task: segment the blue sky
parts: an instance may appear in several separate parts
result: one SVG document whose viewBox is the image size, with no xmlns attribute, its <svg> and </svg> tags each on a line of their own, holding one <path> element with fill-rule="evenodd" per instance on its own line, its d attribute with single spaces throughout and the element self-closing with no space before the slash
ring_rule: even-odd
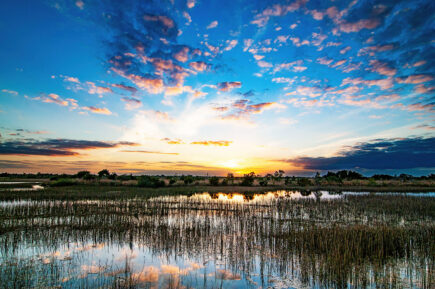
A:
<svg viewBox="0 0 435 289">
<path fill-rule="evenodd" d="M 430 1 L 124 1 L 105 0 L 101 1 L 6 1 L 0 3 L 0 63 L 0 119 L 1 125 L 0 168 L 5 171 L 73 172 L 85 168 L 95 171 L 104 167 L 122 173 L 166 173 L 225 174 L 229 171 L 242 174 L 253 170 L 261 174 L 283 168 L 290 174 L 309 175 L 318 170 L 355 169 L 367 174 L 379 172 L 424 174 L 432 172 L 435 165 L 434 138 L 434 53 L 435 5 Z M 363 160 L 369 160 L 383 162 L 376 167 Z M 405 157 L 397 162 L 396 152 Z"/>
</svg>

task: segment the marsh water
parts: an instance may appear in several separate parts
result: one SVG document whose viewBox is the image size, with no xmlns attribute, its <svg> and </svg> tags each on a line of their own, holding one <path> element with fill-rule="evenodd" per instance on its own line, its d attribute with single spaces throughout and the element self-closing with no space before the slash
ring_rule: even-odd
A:
<svg viewBox="0 0 435 289">
<path fill-rule="evenodd" d="M 273 191 L 265 193 L 206 193 L 176 196 L 111 200 L 17 200 L 0 202 L 0 288 L 246 288 L 434 288 L 435 276 L 435 197 L 434 193 L 408 194 L 335 193 L 329 192 Z"/>
</svg>

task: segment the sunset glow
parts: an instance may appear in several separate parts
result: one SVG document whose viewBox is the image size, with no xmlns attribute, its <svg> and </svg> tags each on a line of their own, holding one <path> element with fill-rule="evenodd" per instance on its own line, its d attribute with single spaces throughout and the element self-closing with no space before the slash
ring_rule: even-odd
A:
<svg viewBox="0 0 435 289">
<path fill-rule="evenodd" d="M 317 171 L 351 169 L 366 174 L 378 173 L 423 175 L 433 172 L 435 165 L 434 110 L 435 82 L 434 77 L 435 41 L 434 2 L 425 0 L 399 1 L 327 1 L 305 0 L 273 1 L 145 1 L 87 0 L 77 1 L 57 0 L 39 1 L 3 0 L 0 5 L 0 64 L 0 172 L 27 172 L 74 173 L 81 170 L 96 172 L 105 168 L 118 174 L 225 175 L 230 172 L 240 175 L 251 172 L 266 174 L 282 168 L 288 175 L 313 175 Z"/>
</svg>

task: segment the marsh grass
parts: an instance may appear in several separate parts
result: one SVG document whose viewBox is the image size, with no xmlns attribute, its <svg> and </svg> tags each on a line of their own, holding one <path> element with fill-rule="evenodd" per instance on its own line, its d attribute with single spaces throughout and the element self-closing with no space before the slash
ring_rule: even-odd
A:
<svg viewBox="0 0 435 289">
<path fill-rule="evenodd" d="M 136 246 L 148 248 L 157 255 L 181 256 L 211 262 L 221 262 L 235 274 L 220 275 L 229 278 L 239 275 L 245 281 L 259 273 L 264 287 L 273 283 L 273 276 L 298 280 L 308 287 L 343 288 L 351 285 L 357 288 L 371 286 L 390 288 L 402 288 L 411 285 L 418 288 L 430 288 L 434 285 L 435 233 L 435 198 L 386 195 L 345 196 L 335 200 L 305 199 L 295 200 L 284 198 L 282 192 L 276 192 L 276 198 L 260 198 L 252 192 L 244 195 L 228 195 L 228 200 L 220 200 L 215 194 L 179 195 L 175 193 L 151 198 L 84 200 L 62 198 L 55 200 L 34 200 L 3 204 L 0 208 L 0 243 L 2 262 L 0 277 L 0 287 L 11 288 L 30 287 L 43 281 L 44 286 L 61 286 L 75 288 L 89 288 L 95 286 L 106 288 L 133 288 L 144 286 L 133 280 L 134 274 L 125 264 L 123 277 L 100 274 L 73 283 L 59 281 L 81 264 L 79 259 L 63 262 L 56 260 L 45 265 L 30 261 L 20 254 L 21 250 L 29 245 L 42 251 L 55 251 L 65 244 L 89 242 L 96 244 L 103 243 L 107 246 Z M 114 264 L 105 264 L 106 272 L 120 269 Z M 175 288 L 181 288 L 180 283 L 168 282 Z M 78 278 L 73 274 L 68 281 Z"/>
</svg>

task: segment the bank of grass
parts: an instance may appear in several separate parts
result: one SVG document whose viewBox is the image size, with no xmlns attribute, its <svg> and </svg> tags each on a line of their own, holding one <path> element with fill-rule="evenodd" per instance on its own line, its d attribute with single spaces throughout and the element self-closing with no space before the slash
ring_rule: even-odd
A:
<svg viewBox="0 0 435 289">
<path fill-rule="evenodd" d="M 139 187 L 135 185 L 123 185 L 115 183 L 90 183 L 86 184 L 80 183 L 72 183 L 68 181 L 58 180 L 60 185 L 52 186 L 46 184 L 44 190 L 28 191 L 12 191 L 8 188 L 0 188 L 0 200 L 16 200 L 31 199 L 35 200 L 48 199 L 66 200 L 89 199 L 120 199 L 143 198 L 148 198 L 166 195 L 188 195 L 205 192 L 214 193 L 222 192 L 225 193 L 237 193 L 249 195 L 255 193 L 260 193 L 280 190 L 299 191 L 326 191 L 334 193 L 340 193 L 345 191 L 364 192 L 435 192 L 435 187 L 399 186 L 372 187 L 366 186 L 291 186 L 279 185 L 263 187 L 264 186 L 235 186 L 185 185 L 168 186 L 157 188 L 149 188 Z"/>
</svg>

